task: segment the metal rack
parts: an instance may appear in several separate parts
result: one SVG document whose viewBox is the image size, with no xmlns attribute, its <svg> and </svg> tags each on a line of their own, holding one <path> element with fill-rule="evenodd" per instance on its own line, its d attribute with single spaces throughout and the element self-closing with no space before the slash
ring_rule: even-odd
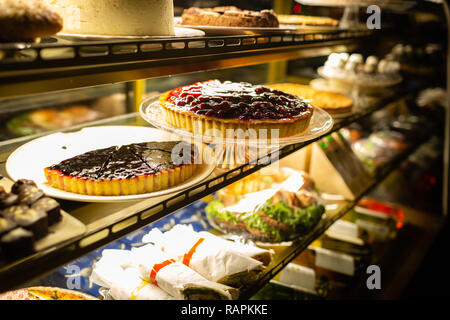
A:
<svg viewBox="0 0 450 320">
<path fill-rule="evenodd" d="M 357 203 L 357 202 L 371 191 L 391 173 L 419 147 L 423 143 L 428 139 L 424 137 L 421 142 L 411 147 L 400 155 L 387 166 L 383 168 L 382 172 L 380 174 L 362 193 L 358 195 L 354 201 L 344 201 L 338 204 L 337 203 L 337 208 L 327 213 L 327 217 L 321 221 L 315 230 L 299 241 L 282 251 L 267 268 L 262 275 L 254 285 L 243 292 L 240 298 L 245 299 L 249 299 L 271 279 L 304 250 L 316 239 L 320 236 L 335 222 L 351 210 Z"/>
<path fill-rule="evenodd" d="M 137 202 L 113 204 L 94 204 L 60 201 L 63 209 L 83 222 L 87 227 L 87 232 L 83 235 L 10 264 L 0 265 L 0 291 L 7 290 L 47 273 L 88 253 L 121 238 L 126 235 L 200 199 L 254 172 L 276 160 L 283 158 L 318 140 L 323 137 L 319 137 L 314 140 L 287 146 L 259 158 L 255 164 L 244 164 L 231 169 L 216 169 L 209 178 L 190 188 L 180 192 Z M 323 225 L 319 234 L 313 233 L 299 243 L 292 246 L 292 253 L 287 257 L 276 262 L 272 272 L 278 271 L 291 260 L 299 253 L 313 240 L 323 232 L 337 219 L 350 209 L 356 203 L 352 202 L 339 207 Z M 403 89 L 396 95 L 349 117 L 336 120 L 330 134 L 381 109 L 388 104 L 404 98 L 415 91 Z M 146 125 L 137 114 L 131 114 L 121 119 L 120 124 Z M 3 161 L 0 173 L 4 172 L 4 163 Z M 6 159 L 8 154 L 3 154 L 2 158 Z M 107 124 L 106 120 L 103 124 Z"/>
<path fill-rule="evenodd" d="M 376 36 L 376 32 L 365 30 L 340 30 L 335 32 L 298 33 L 165 39 L 158 40 L 124 41 L 61 42 L 21 45 L 0 45 L 0 99 L 24 95 L 138 80 L 192 72 L 227 68 L 324 55 L 334 52 L 351 51 Z M 250 174 L 269 164 L 273 157 L 282 158 L 321 138 L 315 140 L 287 146 L 258 160 L 257 164 L 246 164 L 230 169 L 216 169 L 208 179 L 197 185 L 178 193 L 137 202 L 117 204 L 89 204 L 61 201 L 62 208 L 86 224 L 88 231 L 83 235 L 15 262 L 0 265 L 0 291 L 8 290 L 54 270 L 61 266 L 122 237 Z M 257 285 L 243 295 L 248 298 L 251 293 L 272 277 L 322 233 L 335 221 L 353 207 L 356 202 L 345 202 L 325 219 L 313 233 L 296 243 L 273 263 Z M 389 99 L 347 118 L 336 121 L 331 133 L 384 107 L 388 103 L 412 92 L 403 90 L 395 99 Z M 146 125 L 136 113 L 114 119 L 102 121 L 89 125 L 116 124 Z M 9 145 L 0 146 L 0 173 L 4 173 L 4 165 L 8 154 L 21 144 L 27 142 L 26 138 Z M 401 157 L 386 173 L 395 168 Z M 374 186 L 382 179 L 376 179 Z"/>
<path fill-rule="evenodd" d="M 0 98 L 115 83 L 169 75 L 234 67 L 315 56 L 353 49 L 374 33 L 368 30 L 339 30 L 330 32 L 298 33 L 283 33 L 279 34 L 178 38 L 155 40 L 139 40 L 64 42 L 16 45 L 0 44 Z"/>
</svg>

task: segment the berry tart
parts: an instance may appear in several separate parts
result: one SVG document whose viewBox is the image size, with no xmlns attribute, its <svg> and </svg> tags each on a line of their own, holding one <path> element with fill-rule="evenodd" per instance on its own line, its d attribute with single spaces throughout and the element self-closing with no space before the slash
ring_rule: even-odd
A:
<svg viewBox="0 0 450 320">
<path fill-rule="evenodd" d="M 271 137 L 272 129 L 277 129 L 279 138 L 291 136 L 303 131 L 308 127 L 314 108 L 304 100 L 291 94 L 259 85 L 253 85 L 243 82 L 238 83 L 228 81 L 210 80 L 203 82 L 198 82 L 191 85 L 180 87 L 164 93 L 159 97 L 159 102 L 164 112 L 166 121 L 170 124 L 197 134 L 206 134 L 216 137 L 230 137 L 230 133 L 234 138 L 236 130 L 240 129 L 244 131 L 254 129 L 256 133 L 256 138 Z"/>
<path fill-rule="evenodd" d="M 166 189 L 185 181 L 195 173 L 194 154 L 194 146 L 181 141 L 169 141 L 167 142 L 150 142 L 118 146 L 95 150 L 64 160 L 57 164 L 48 167 L 44 169 L 46 179 L 50 186 L 70 192 L 82 194 L 102 196 L 115 196 L 148 193 Z M 172 151 L 175 147 L 179 150 L 178 159 L 172 160 Z"/>
</svg>

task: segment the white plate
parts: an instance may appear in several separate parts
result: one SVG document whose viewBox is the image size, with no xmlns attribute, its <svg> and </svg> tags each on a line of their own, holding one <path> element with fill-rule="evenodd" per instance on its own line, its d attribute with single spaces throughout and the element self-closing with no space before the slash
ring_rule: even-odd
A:
<svg viewBox="0 0 450 320">
<path fill-rule="evenodd" d="M 246 35 L 269 34 L 291 32 L 296 32 L 296 27 L 289 26 L 271 27 L 239 27 L 217 26 L 189 25 L 181 25 L 181 17 L 176 17 L 175 22 L 178 27 L 187 28 L 191 28 L 198 29 L 203 31 L 209 35 Z"/>
<path fill-rule="evenodd" d="M 148 40 L 165 39 L 169 39 L 181 37 L 200 37 L 205 36 L 205 32 L 199 30 L 186 27 L 175 27 L 175 36 L 137 36 L 133 35 L 125 36 L 104 35 L 84 34 L 80 34 L 66 33 L 60 32 L 55 36 L 66 40 L 80 41 L 79 40 L 93 41 L 100 40 Z"/>
<path fill-rule="evenodd" d="M 165 121 L 163 110 L 158 101 L 155 101 L 154 96 L 143 101 L 140 107 L 140 113 L 144 120 L 145 120 L 154 126 L 163 130 L 168 131 L 180 136 L 191 139 L 198 139 L 204 143 L 240 144 L 250 145 L 258 147 L 267 148 L 276 147 L 303 142 L 314 139 L 323 135 L 330 131 L 333 125 L 333 119 L 327 112 L 320 108 L 314 107 L 314 111 L 307 129 L 295 135 L 277 139 L 277 141 L 252 139 L 225 138 L 196 134 L 174 126 Z"/>
<path fill-rule="evenodd" d="M 214 163 L 200 165 L 192 177 L 182 183 L 171 188 L 150 193 L 119 196 L 103 196 L 85 195 L 64 191 L 50 186 L 46 183 L 44 168 L 85 152 L 117 145 L 122 145 L 152 141 L 175 141 L 180 139 L 171 134 L 154 128 L 134 126 L 100 126 L 87 128 L 71 133 L 56 133 L 33 140 L 15 150 L 8 158 L 6 164 L 6 171 L 13 180 L 24 178 L 34 180 L 39 188 L 43 190 L 45 194 L 52 197 L 69 200 L 87 202 L 115 202 L 128 201 L 160 196 L 170 193 L 183 190 L 204 180 L 211 174 L 215 167 Z"/>
</svg>

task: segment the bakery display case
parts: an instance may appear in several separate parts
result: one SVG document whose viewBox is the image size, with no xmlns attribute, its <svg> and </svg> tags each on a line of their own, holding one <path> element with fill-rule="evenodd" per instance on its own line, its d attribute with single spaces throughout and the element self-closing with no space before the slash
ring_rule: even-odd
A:
<svg viewBox="0 0 450 320">
<path fill-rule="evenodd" d="M 420 1 L 379 1 L 390 23 L 371 30 L 358 19 L 359 7 L 366 8 L 365 1 L 255 1 L 250 8 L 240 2 L 212 1 L 202 5 L 181 1 L 115 2 L 108 10 L 104 0 L 82 7 L 78 1 L 55 1 L 3 3 L 14 10 L 23 5 L 25 14 L 46 13 L 48 27 L 12 36 L 0 30 L 0 192 L 0 299 L 208 300 L 393 299 L 401 297 L 445 223 L 448 204 L 449 117 L 445 75 L 442 70 L 448 55 L 444 36 L 424 37 L 427 29 L 445 32 L 447 5 Z M 373 268 L 382 269 L 382 290 L 368 290 L 366 279 Z M 425 29 L 414 38 L 398 30 L 398 22 Z M 13 17 L 0 15 L 0 26 L 16 23 Z M 96 9 L 101 11 L 102 26 L 89 18 Z M 141 28 L 148 17 L 140 13 L 154 10 L 150 24 Z M 113 18 L 125 24 L 108 28 Z M 414 247 L 415 254 L 405 254 Z"/>
</svg>

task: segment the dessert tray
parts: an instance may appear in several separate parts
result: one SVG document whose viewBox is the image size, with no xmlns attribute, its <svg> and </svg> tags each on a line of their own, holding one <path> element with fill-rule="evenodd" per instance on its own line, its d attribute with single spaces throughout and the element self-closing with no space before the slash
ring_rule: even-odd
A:
<svg viewBox="0 0 450 320">
<path fill-rule="evenodd" d="M 49 233 L 45 236 L 34 243 L 35 250 L 36 252 L 44 250 L 64 241 L 74 238 L 83 234 L 87 231 L 86 226 L 80 221 L 74 217 L 67 213 L 61 209 L 60 211 L 62 218 L 60 221 L 50 226 L 49 227 Z M 0 181 L 0 185 L 9 191 L 14 182 L 4 176 Z"/>
<path fill-rule="evenodd" d="M 198 30 L 194 28 L 184 27 L 175 27 L 175 36 L 138 36 L 134 35 L 124 36 L 100 35 L 88 34 L 83 34 L 63 33 L 61 32 L 56 35 L 56 37 L 66 40 L 77 41 L 83 40 L 87 41 L 110 40 L 145 40 L 164 39 L 168 39 L 182 37 L 200 37 L 205 36 L 205 32 Z"/>
<path fill-rule="evenodd" d="M 278 27 L 240 27 L 218 26 L 190 25 L 181 25 L 181 18 L 175 18 L 175 23 L 177 27 L 184 28 L 192 28 L 204 31 L 208 35 L 244 35 L 271 34 L 291 32 L 296 32 L 297 28 L 293 26 L 281 25 Z"/>
<path fill-rule="evenodd" d="M 198 165 L 193 175 L 184 182 L 167 189 L 148 193 L 117 196 L 102 196 L 79 194 L 61 190 L 47 185 L 44 173 L 44 168 L 88 151 L 120 145 L 135 143 L 155 141 L 177 141 L 181 139 L 169 133 L 149 127 L 129 126 L 101 126 L 84 128 L 80 131 L 65 133 L 60 132 L 39 138 L 29 142 L 14 151 L 9 157 L 6 163 L 6 170 L 9 176 L 15 180 L 22 178 L 34 180 L 39 188 L 43 190 L 46 195 L 57 198 L 76 201 L 89 202 L 115 202 L 128 201 L 160 196 L 185 189 L 205 179 L 211 174 L 215 167 L 215 163 L 205 163 Z M 203 145 L 195 144 L 204 151 L 209 147 Z"/>
<path fill-rule="evenodd" d="M 247 145 L 258 148 L 277 148 L 281 146 L 308 141 L 316 138 L 325 134 L 331 130 L 333 125 L 333 119 L 327 112 L 314 106 L 314 111 L 307 129 L 295 135 L 277 139 L 265 139 L 233 138 L 227 138 L 217 137 L 199 134 L 195 134 L 190 131 L 176 127 L 168 123 L 164 118 L 164 112 L 157 98 L 153 97 L 144 100 L 140 107 L 140 113 L 144 120 L 158 128 L 172 133 L 185 138 L 192 139 L 206 143 L 213 143 L 231 145 L 236 144 Z"/>
</svg>

